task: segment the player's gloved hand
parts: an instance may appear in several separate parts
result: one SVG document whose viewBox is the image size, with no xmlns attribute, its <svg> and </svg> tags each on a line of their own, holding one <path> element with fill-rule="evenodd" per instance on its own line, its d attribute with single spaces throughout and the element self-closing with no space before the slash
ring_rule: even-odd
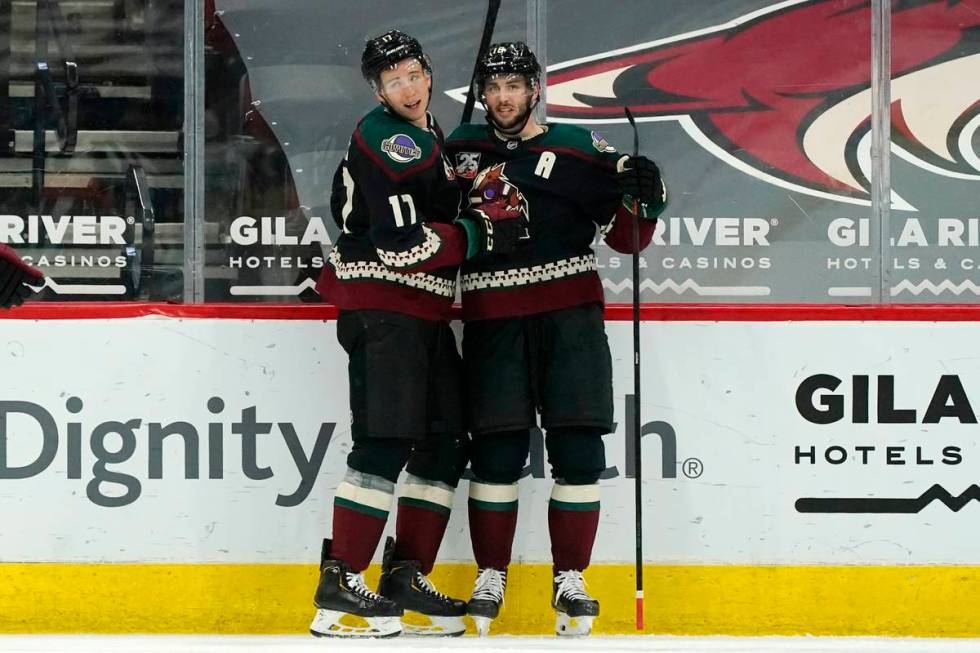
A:
<svg viewBox="0 0 980 653">
<path fill-rule="evenodd" d="M 666 192 L 663 184 L 658 166 L 651 160 L 644 156 L 622 156 L 617 163 L 617 179 L 623 194 L 627 195 L 645 205 L 658 208 L 666 202 Z"/>
<path fill-rule="evenodd" d="M 13 249 L 6 245 L 0 243 L 0 308 L 6 309 L 21 305 L 25 298 L 29 297 L 34 291 L 25 284 L 40 285 L 43 281 L 44 275 L 41 271 L 26 264 L 22 260 Z"/>
<path fill-rule="evenodd" d="M 522 229 L 520 206 L 511 206 L 505 199 L 481 203 L 476 207 L 466 208 L 456 221 L 466 230 L 468 246 L 467 251 L 467 259 L 483 254 L 501 254 L 513 252 L 516 248 Z"/>
</svg>

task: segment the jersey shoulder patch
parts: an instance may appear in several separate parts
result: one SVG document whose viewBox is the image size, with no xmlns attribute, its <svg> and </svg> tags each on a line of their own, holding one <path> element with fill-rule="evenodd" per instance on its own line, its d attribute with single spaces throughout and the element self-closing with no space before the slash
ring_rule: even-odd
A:
<svg viewBox="0 0 980 653">
<path fill-rule="evenodd" d="M 615 153 L 617 152 L 616 148 L 609 143 L 599 132 L 592 130 L 590 133 L 593 147 L 601 153 Z"/>
<path fill-rule="evenodd" d="M 549 124 L 549 131 L 541 141 L 541 146 L 570 150 L 579 156 L 590 160 L 602 166 L 614 165 L 620 155 L 614 147 L 599 132 L 574 125 L 566 124 Z"/>
<path fill-rule="evenodd" d="M 435 140 L 432 133 L 418 128 L 411 124 L 390 115 L 381 106 L 366 115 L 355 132 L 354 139 L 360 147 L 370 153 L 373 160 L 383 167 L 395 172 L 402 172 L 409 168 L 429 161 L 434 152 Z"/>
<path fill-rule="evenodd" d="M 488 136 L 487 125 L 468 124 L 460 124 L 451 134 L 446 142 L 446 147 L 451 156 L 456 176 L 472 181 L 480 170 L 484 151 L 492 151 L 493 145 Z"/>
</svg>

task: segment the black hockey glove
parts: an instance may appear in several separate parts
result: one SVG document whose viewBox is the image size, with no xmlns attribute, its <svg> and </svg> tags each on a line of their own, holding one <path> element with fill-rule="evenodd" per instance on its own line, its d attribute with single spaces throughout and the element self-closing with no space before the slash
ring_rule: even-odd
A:
<svg viewBox="0 0 980 653">
<path fill-rule="evenodd" d="M 643 204 L 654 206 L 659 206 L 665 201 L 663 184 L 658 166 L 651 160 L 644 156 L 628 156 L 622 158 L 617 167 L 617 178 L 622 192 Z"/>
<path fill-rule="evenodd" d="M 6 309 L 21 305 L 25 299 L 33 293 L 32 289 L 25 284 L 29 283 L 38 285 L 43 282 L 44 274 L 38 270 L 24 263 L 14 250 L 6 245 L 0 243 L 0 308 Z"/>
<path fill-rule="evenodd" d="M 478 208 L 465 209 L 457 220 L 465 229 L 467 236 L 467 260 L 482 254 L 503 254 L 512 252 L 516 249 L 522 226 L 521 220 L 522 214 L 519 207 L 512 207 L 504 200 L 481 203 Z"/>
</svg>

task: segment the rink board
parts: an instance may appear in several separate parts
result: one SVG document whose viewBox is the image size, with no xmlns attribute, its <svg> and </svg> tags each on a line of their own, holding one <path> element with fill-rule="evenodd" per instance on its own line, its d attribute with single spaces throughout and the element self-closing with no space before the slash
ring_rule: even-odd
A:
<svg viewBox="0 0 980 653">
<path fill-rule="evenodd" d="M 766 313 L 687 314 L 643 323 L 644 542 L 649 633 L 980 635 L 975 619 L 980 544 L 970 528 L 977 509 L 974 492 L 980 371 L 971 312 L 884 313 L 881 320 L 842 309 L 817 321 L 799 313 L 764 321 Z M 8 525 L 0 535 L 0 632 L 293 632 L 308 625 L 319 540 L 328 533 L 330 501 L 350 446 L 344 356 L 335 339 L 333 320 L 180 318 L 170 315 L 107 319 L 0 320 L 0 447 L 0 507 Z M 615 370 L 616 432 L 608 436 L 602 524 L 588 581 L 603 603 L 602 631 L 630 633 L 633 619 L 634 482 L 625 444 L 632 407 L 632 351 L 630 322 L 607 322 Z M 547 465 L 537 451 L 521 484 L 521 511 L 503 632 L 543 633 L 554 627 L 548 604 Z M 467 596 L 473 575 L 462 490 L 441 553 L 440 585 L 451 593 Z"/>
<path fill-rule="evenodd" d="M 975 614 L 980 604 L 980 567 L 936 566 L 831 567 L 825 566 L 645 566 L 645 633 L 683 635 L 852 635 L 978 637 L 980 633 Z M 0 632 L 15 633 L 303 633 L 313 618 L 312 594 L 317 580 L 314 565 L 232 565 L 0 564 Z M 550 597 L 550 565 L 525 563 L 511 566 L 505 606 L 491 634 L 545 635 L 554 632 L 554 617 L 547 603 Z M 601 603 L 601 616 L 595 623 L 596 634 L 634 634 L 634 583 L 631 566 L 599 564 L 586 571 L 590 591 Z M 455 596 L 468 597 L 476 571 L 472 565 L 440 564 L 431 576 L 441 590 Z M 369 584 L 375 587 L 379 570 L 376 564 L 366 573 Z"/>
</svg>

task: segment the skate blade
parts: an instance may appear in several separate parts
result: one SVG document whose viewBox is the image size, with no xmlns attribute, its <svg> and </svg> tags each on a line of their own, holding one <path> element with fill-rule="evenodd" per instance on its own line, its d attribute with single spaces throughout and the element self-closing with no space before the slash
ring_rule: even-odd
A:
<svg viewBox="0 0 980 653">
<path fill-rule="evenodd" d="M 465 631 L 465 625 L 461 617 L 449 617 L 425 615 L 417 612 L 406 612 L 402 619 L 402 633 L 407 636 L 432 637 L 454 637 L 463 635 Z"/>
<path fill-rule="evenodd" d="M 384 638 L 398 636 L 402 631 L 402 626 L 399 617 L 361 617 L 338 611 L 319 609 L 310 627 L 311 634 L 318 637 L 375 638 Z"/>
<path fill-rule="evenodd" d="M 477 631 L 477 635 L 480 637 L 488 636 L 491 623 L 493 621 L 491 618 L 471 615 Z"/>
<path fill-rule="evenodd" d="M 584 637 L 591 634 L 592 626 L 595 616 L 590 616 L 570 617 L 568 614 L 557 612 L 556 631 L 556 635 L 568 637 Z"/>
</svg>

